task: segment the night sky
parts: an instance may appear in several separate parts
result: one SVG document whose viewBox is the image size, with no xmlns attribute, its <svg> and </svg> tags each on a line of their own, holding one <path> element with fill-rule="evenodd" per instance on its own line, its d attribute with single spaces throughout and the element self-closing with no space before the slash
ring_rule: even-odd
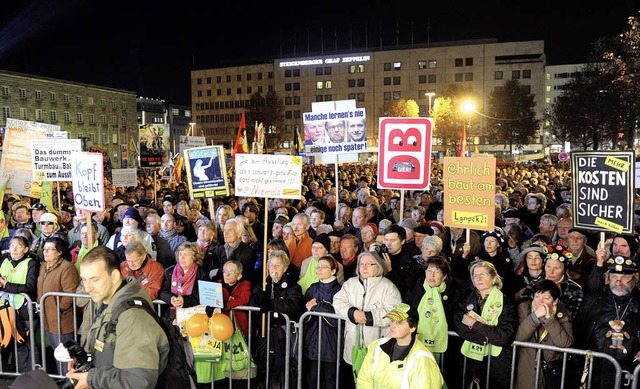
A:
<svg viewBox="0 0 640 389">
<path fill-rule="evenodd" d="M 496 38 L 502 41 L 544 40 L 548 65 L 583 62 L 593 42 L 600 36 L 615 36 L 626 29 L 628 16 L 639 16 L 640 0 L 602 1 L 589 7 L 584 1 L 526 2 L 512 1 L 456 2 L 446 1 L 432 2 L 370 1 L 345 1 L 301 2 L 297 1 L 251 2 L 187 1 L 165 2 L 145 0 L 82 1 L 78 0 L 58 1 L 5 1 L 0 16 L 0 69 L 135 91 L 140 96 L 164 99 L 170 103 L 190 105 L 190 70 L 262 62 L 274 57 L 290 57 L 333 53 L 335 49 L 361 51 L 381 47 L 390 47 L 430 42 L 490 38 Z"/>
</svg>

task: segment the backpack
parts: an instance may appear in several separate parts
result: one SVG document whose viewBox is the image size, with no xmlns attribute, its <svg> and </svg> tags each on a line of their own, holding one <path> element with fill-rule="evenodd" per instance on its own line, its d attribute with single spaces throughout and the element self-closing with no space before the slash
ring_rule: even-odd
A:
<svg viewBox="0 0 640 389">
<path fill-rule="evenodd" d="M 156 389 L 196 388 L 195 382 L 197 382 L 196 374 L 194 366 L 194 358 L 192 346 L 188 340 L 182 336 L 180 328 L 172 324 L 169 318 L 165 317 L 160 317 L 146 300 L 140 297 L 131 297 L 112 310 L 112 317 L 106 328 L 106 335 L 115 334 L 116 325 L 120 314 L 130 308 L 139 308 L 144 310 L 152 316 L 164 331 L 167 337 L 170 348 L 167 365 L 158 378 Z"/>
</svg>

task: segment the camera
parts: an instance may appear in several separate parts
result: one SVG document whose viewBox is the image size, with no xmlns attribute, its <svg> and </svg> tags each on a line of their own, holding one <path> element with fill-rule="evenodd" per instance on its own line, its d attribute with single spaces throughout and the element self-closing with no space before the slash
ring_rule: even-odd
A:
<svg viewBox="0 0 640 389">
<path fill-rule="evenodd" d="M 388 248 L 386 245 L 382 244 L 380 245 L 375 246 L 375 251 L 379 254 L 381 255 L 385 253 L 388 253 Z"/>
<path fill-rule="evenodd" d="M 78 372 L 88 372 L 92 366 L 91 357 L 76 341 L 71 340 L 60 344 L 59 344 L 54 351 L 54 356 L 57 361 L 64 363 L 72 361 L 75 359 L 74 369 Z M 73 389 L 77 383 L 73 379 L 65 378 L 55 381 L 59 388 L 66 389 Z"/>
</svg>

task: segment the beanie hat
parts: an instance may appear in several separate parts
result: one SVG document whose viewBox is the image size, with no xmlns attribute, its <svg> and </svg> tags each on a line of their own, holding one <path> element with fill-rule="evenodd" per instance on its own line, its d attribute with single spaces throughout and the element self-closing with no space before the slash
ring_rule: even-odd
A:
<svg viewBox="0 0 640 389">
<path fill-rule="evenodd" d="M 318 235 L 314 238 L 313 243 L 320 243 L 324 246 L 328 253 L 329 252 L 330 252 L 331 245 L 331 241 L 327 233 L 323 233 Z"/>
<path fill-rule="evenodd" d="M 369 226 L 373 231 L 374 235 L 377 235 L 378 231 L 378 230 L 377 226 L 373 223 L 366 223 L 365 226 Z"/>
<path fill-rule="evenodd" d="M 485 240 L 485 239 L 489 237 L 492 237 L 496 239 L 498 243 L 502 246 L 504 243 L 504 238 L 502 234 L 500 232 L 496 231 L 487 231 L 481 236 L 481 240 L 483 244 Z"/>
<path fill-rule="evenodd" d="M 143 223 L 142 219 L 137 209 L 135 208 L 130 208 L 125 211 L 124 217 L 123 215 L 123 220 L 127 218 L 131 218 L 137 221 L 138 225 L 138 227 L 142 227 Z"/>
<path fill-rule="evenodd" d="M 639 242 L 637 237 L 633 235 L 619 234 L 618 234 L 613 238 L 622 238 L 626 240 L 628 244 L 630 249 L 631 257 L 635 257 L 637 253 L 639 245 Z M 613 244 L 610 245 L 610 251 L 612 255 L 613 253 Z"/>
</svg>

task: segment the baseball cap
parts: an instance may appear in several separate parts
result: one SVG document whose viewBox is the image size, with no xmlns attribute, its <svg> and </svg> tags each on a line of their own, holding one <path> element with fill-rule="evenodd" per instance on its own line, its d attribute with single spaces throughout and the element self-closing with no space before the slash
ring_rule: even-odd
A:
<svg viewBox="0 0 640 389">
<path fill-rule="evenodd" d="M 40 202 L 36 202 L 36 203 L 32 205 L 32 210 L 47 210 L 47 206 L 44 203 Z"/>
<path fill-rule="evenodd" d="M 408 304 L 402 303 L 397 305 L 384 316 L 389 318 L 395 322 L 400 322 L 409 318 L 410 314 L 409 312 L 411 308 Z"/>
</svg>

